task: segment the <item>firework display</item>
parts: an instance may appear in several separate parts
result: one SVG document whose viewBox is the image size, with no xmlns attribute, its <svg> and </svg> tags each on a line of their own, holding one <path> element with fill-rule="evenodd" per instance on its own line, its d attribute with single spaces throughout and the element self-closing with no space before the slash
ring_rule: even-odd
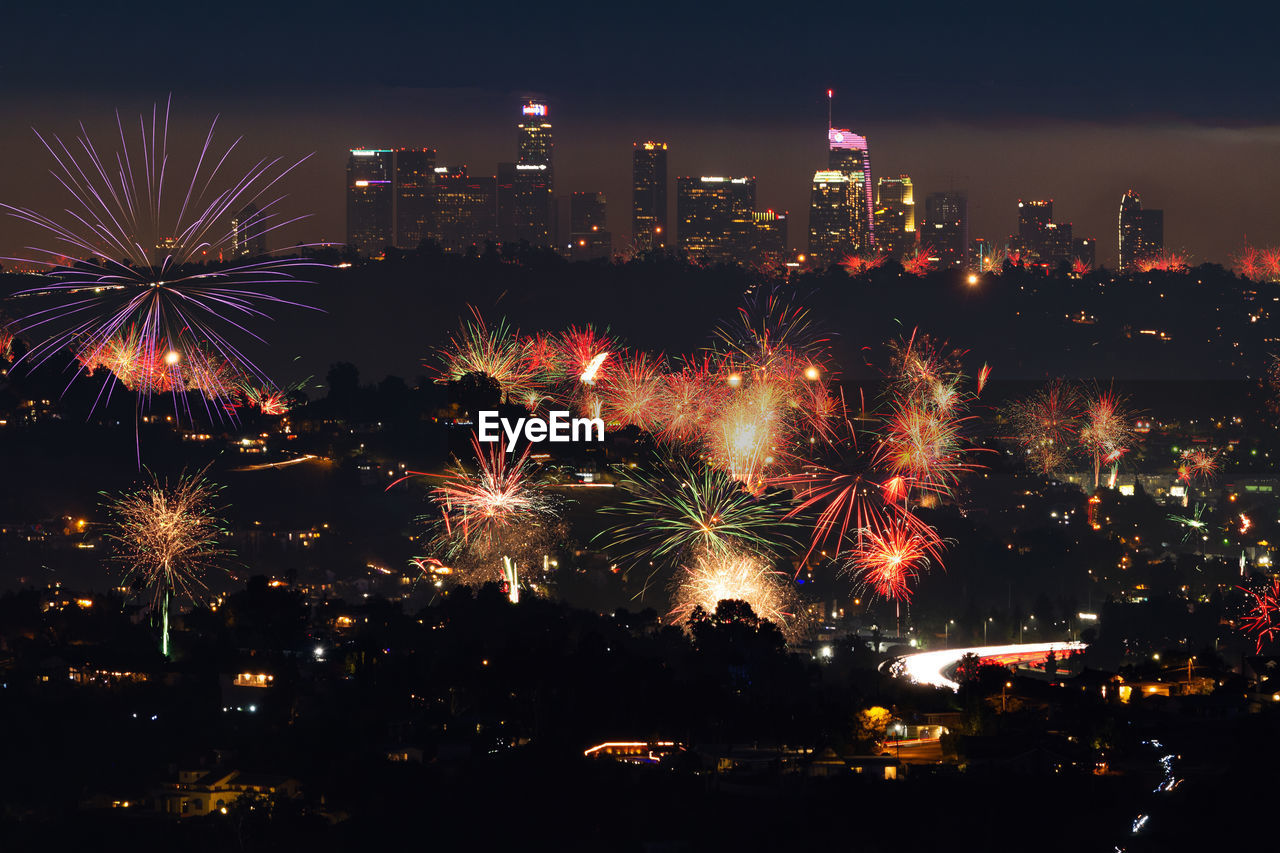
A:
<svg viewBox="0 0 1280 853">
<path fill-rule="evenodd" d="M 1185 271 L 1189 266 L 1188 260 L 1185 256 L 1175 253 L 1170 253 L 1138 259 L 1134 264 L 1138 272 L 1147 273 L 1155 271 L 1172 272 L 1178 272 Z"/>
<path fill-rule="evenodd" d="M 1119 459 L 1130 450 L 1133 437 L 1133 418 L 1126 405 L 1126 401 L 1113 392 L 1096 389 L 1086 395 L 1083 405 L 1084 412 L 1077 440 L 1094 462 L 1094 488 L 1100 486 L 1102 466 L 1118 463 Z"/>
<path fill-rule="evenodd" d="M 1177 471 L 1177 479 L 1190 485 L 1195 482 L 1206 483 L 1212 480 L 1217 473 L 1219 465 L 1219 452 L 1199 449 L 1191 449 L 1183 452 Z"/>
<path fill-rule="evenodd" d="M 47 282 L 14 294 L 32 308 L 17 321 L 15 330 L 34 342 L 25 358 L 36 365 L 68 349 L 85 373 L 101 369 L 144 399 L 158 393 L 196 391 L 208 400 L 228 403 L 237 383 L 245 379 L 268 386 L 269 380 L 231 339 L 236 333 L 261 342 L 248 324 L 267 317 L 267 308 L 299 304 L 267 290 L 298 282 L 297 273 L 316 264 L 303 258 L 262 257 L 236 262 L 234 248 L 250 237 L 258 238 L 298 221 L 282 216 L 278 184 L 307 158 L 290 163 L 280 158 L 262 158 L 243 175 L 223 177 L 228 159 L 240 140 L 221 150 L 214 143 L 215 121 L 210 127 L 185 184 L 172 190 L 167 183 L 176 170 L 169 149 L 169 106 L 153 109 L 150 121 L 140 115 L 134 143 L 118 113 L 119 149 L 114 155 L 101 154 L 86 132 L 69 144 L 58 137 L 37 136 L 54 160 L 53 177 L 71 197 L 66 219 L 58 220 L 28 208 L 0 205 L 14 217 L 42 231 L 53 244 L 31 248 L 29 257 L 8 259 L 45 270 Z M 231 221 L 251 209 L 257 211 L 233 225 Z M 223 405 L 209 407 L 215 414 L 230 408 Z"/>
<path fill-rule="evenodd" d="M 678 574 L 672 589 L 673 605 L 668 618 L 674 624 L 684 624 L 698 606 L 708 612 L 714 612 L 719 602 L 729 600 L 746 602 L 757 617 L 777 624 L 789 638 L 795 639 L 803 634 L 802 620 L 799 614 L 799 599 L 791 579 L 784 573 L 775 571 L 769 559 L 763 554 L 731 549 L 722 551 L 698 553 Z"/>
<path fill-rule="evenodd" d="M 852 276 L 862 275 L 883 266 L 888 257 L 884 254 L 877 254 L 873 255 L 849 255 L 843 258 L 840 263 L 845 272 Z"/>
<path fill-rule="evenodd" d="M 149 483 L 110 501 L 108 507 L 116 525 L 110 537 L 116 545 L 114 559 L 125 566 L 125 583 L 136 591 L 150 596 L 152 608 L 160 610 L 162 621 L 162 653 L 169 655 L 169 612 L 172 599 L 180 596 L 197 603 L 207 590 L 203 577 L 218 566 L 230 555 L 219 542 L 222 526 L 215 503 L 220 489 L 206 478 L 203 471 L 193 475 L 184 474 L 171 484 L 152 475 Z"/>
<path fill-rule="evenodd" d="M 1261 654 L 1264 644 L 1280 635 L 1280 577 L 1259 589 L 1239 588 L 1251 598 L 1249 608 L 1241 623 L 1245 633 L 1255 638 L 1257 654 Z"/>
<path fill-rule="evenodd" d="M 883 405 L 869 412 L 863 403 L 864 436 L 854 430 L 838 392 L 829 339 L 795 295 L 766 289 L 749 297 L 732 318 L 715 329 L 713 345 L 702 353 L 673 359 L 632 350 L 606 332 L 589 326 L 525 336 L 500 321 L 490 324 L 475 310 L 440 353 L 444 382 L 477 372 L 493 378 L 507 403 L 522 403 L 532 411 L 552 405 L 649 433 L 657 448 L 653 462 L 620 470 L 617 484 L 626 496 L 606 512 L 621 518 L 599 536 L 619 572 L 639 571 L 645 590 L 656 575 L 682 567 L 676 595 L 690 608 L 718 586 L 709 579 L 741 575 L 749 564 L 756 578 L 771 576 L 772 565 L 753 555 L 784 552 L 807 537 L 809 547 L 798 566 L 818 554 L 833 564 L 864 564 L 857 577 L 877 596 L 909 602 L 912 584 L 929 565 L 941 565 L 943 542 L 912 506 L 950 498 L 963 475 L 973 468 L 966 433 L 975 394 L 960 366 L 965 354 L 918 332 L 889 346 Z M 556 512 L 541 499 L 527 450 L 510 458 L 475 444 L 478 470 L 456 465 L 430 493 L 441 514 L 434 524 L 432 556 L 450 564 L 461 582 L 508 582 L 513 566 L 525 567 L 555 546 Z M 897 575 L 868 580 L 875 553 L 892 564 L 891 548 L 901 549 Z M 980 389 L 991 372 L 985 364 L 977 375 Z M 701 592 L 680 592 L 692 583 Z"/>
<path fill-rule="evenodd" d="M 1241 253 L 1233 259 L 1235 263 L 1236 270 L 1245 278 L 1256 281 L 1275 281 L 1280 280 L 1280 248 L 1256 248 L 1246 244 Z"/>
<path fill-rule="evenodd" d="M 867 529 L 848 553 L 846 568 L 860 585 L 882 598 L 898 602 L 911 600 L 912 584 L 929 565 L 929 555 L 935 551 L 935 545 L 900 517 L 896 516 L 877 529 Z"/>
<path fill-rule="evenodd" d="M 1029 467 L 1046 476 L 1056 473 L 1067 465 L 1078 441 L 1084 412 L 1082 396 L 1075 386 L 1061 379 L 1055 379 L 1027 399 L 1015 402 L 1003 413 L 1011 431 L 1011 436 L 1026 455 Z"/>
<path fill-rule="evenodd" d="M 754 497 L 727 473 L 684 458 L 663 465 L 651 472 L 627 471 L 620 485 L 629 495 L 611 511 L 627 519 L 601 534 L 609 544 L 609 551 L 620 560 L 642 564 L 660 563 L 665 560 L 686 560 L 692 552 L 713 555 L 735 549 L 768 550 L 795 543 L 792 534 L 800 525 L 786 517 L 790 508 L 779 496 Z"/>
</svg>

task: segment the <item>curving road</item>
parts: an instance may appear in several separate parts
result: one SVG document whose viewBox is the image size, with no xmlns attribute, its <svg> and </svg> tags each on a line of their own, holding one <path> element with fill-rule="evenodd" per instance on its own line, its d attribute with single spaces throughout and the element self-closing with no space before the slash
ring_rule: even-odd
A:
<svg viewBox="0 0 1280 853">
<path fill-rule="evenodd" d="M 961 658 L 967 654 L 975 654 L 985 663 L 1004 665 L 1015 665 L 1023 663 L 1043 663 L 1052 650 L 1060 659 L 1065 654 L 1086 649 L 1086 643 L 1074 641 L 1058 642 L 1015 644 L 960 648 L 922 652 L 904 656 L 893 662 L 890 671 L 895 677 L 906 678 L 918 683 L 958 690 L 959 684 L 950 677 Z"/>
</svg>

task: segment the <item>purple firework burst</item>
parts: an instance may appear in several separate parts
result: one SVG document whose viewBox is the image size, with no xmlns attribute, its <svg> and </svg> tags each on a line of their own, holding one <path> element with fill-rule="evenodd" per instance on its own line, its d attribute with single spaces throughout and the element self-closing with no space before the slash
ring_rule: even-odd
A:
<svg viewBox="0 0 1280 853">
<path fill-rule="evenodd" d="M 61 352 L 72 352 L 78 375 L 106 371 L 103 391 L 108 397 L 117 382 L 137 392 L 140 406 L 157 393 L 170 392 L 184 407 L 190 390 L 217 404 L 205 408 L 219 415 L 234 411 L 233 394 L 246 380 L 269 386 L 270 381 L 230 338 L 240 335 L 263 341 L 249 326 L 274 305 L 308 307 L 263 290 L 286 284 L 307 283 L 296 275 L 302 268 L 324 266 L 310 259 L 250 251 L 268 234 L 306 217 L 285 218 L 277 185 L 311 155 L 295 161 L 264 157 L 244 174 L 231 175 L 228 160 L 242 139 L 223 149 L 214 147 L 215 116 L 189 177 L 170 193 L 165 180 L 174 172 L 169 153 L 170 99 L 162 116 L 154 105 L 150 122 L 141 115 L 133 148 L 118 111 L 119 148 L 112 157 L 100 154 L 82 125 L 73 143 L 35 133 L 56 162 L 50 172 L 72 199 L 58 219 L 29 209 L 0 204 L 11 215 L 38 228 L 51 239 L 51 246 L 27 246 L 28 256 L 6 259 L 42 269 L 47 282 L 12 295 L 20 304 L 33 306 L 15 323 L 15 331 L 34 341 L 25 358 L 36 365 Z"/>
</svg>

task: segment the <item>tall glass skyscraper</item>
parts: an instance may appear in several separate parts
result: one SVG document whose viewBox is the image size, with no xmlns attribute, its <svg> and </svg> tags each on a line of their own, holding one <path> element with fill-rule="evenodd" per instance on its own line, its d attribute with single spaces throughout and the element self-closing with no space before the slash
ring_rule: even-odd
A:
<svg viewBox="0 0 1280 853">
<path fill-rule="evenodd" d="M 436 150 L 429 148 L 402 148 L 395 151 L 395 183 L 394 187 L 396 227 L 395 247 L 408 250 L 415 249 L 428 233 L 432 214 L 435 174 Z"/>
<path fill-rule="evenodd" d="M 857 247 L 856 251 L 863 251 L 876 245 L 874 225 L 874 205 L 871 166 L 867 139 L 847 129 L 830 127 L 828 131 L 829 160 L 828 170 L 844 173 L 852 181 L 855 174 L 860 176 L 862 202 L 858 215 L 863 221 L 858 230 L 863 236 L 864 243 Z"/>
<path fill-rule="evenodd" d="M 668 241 L 667 218 L 667 143 L 647 141 L 633 144 L 633 212 L 632 223 L 633 243 L 637 252 L 645 252 L 664 248 Z"/>
<path fill-rule="evenodd" d="M 1156 209 L 1143 209 L 1139 194 L 1131 188 L 1123 195 L 1119 212 L 1118 245 L 1118 263 L 1120 272 L 1128 272 L 1136 267 L 1137 262 L 1146 258 L 1163 254 L 1163 211 Z"/>
<path fill-rule="evenodd" d="M 379 257 L 393 241 L 393 219 L 394 197 L 392 189 L 393 169 L 393 152 L 388 149 L 351 149 L 347 169 L 346 242 L 366 257 Z"/>
<path fill-rule="evenodd" d="M 528 241 L 531 245 L 550 246 L 553 242 L 553 210 L 554 188 L 552 126 L 547 120 L 548 108 L 546 104 L 530 100 L 521 107 L 521 120 L 517 126 L 517 160 L 514 167 L 512 194 L 511 239 Z"/>
</svg>

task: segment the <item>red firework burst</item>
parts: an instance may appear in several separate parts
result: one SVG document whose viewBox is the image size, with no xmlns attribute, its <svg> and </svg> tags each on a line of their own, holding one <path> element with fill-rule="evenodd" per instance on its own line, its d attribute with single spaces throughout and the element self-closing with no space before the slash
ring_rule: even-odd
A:
<svg viewBox="0 0 1280 853">
<path fill-rule="evenodd" d="M 893 517 L 881 528 L 864 531 L 849 554 L 846 570 L 852 573 L 856 581 L 881 598 L 897 601 L 909 601 L 913 593 L 912 584 L 929 566 L 929 555 L 939 549 L 936 540 L 932 544 L 919 529 L 909 524 L 901 517 Z"/>
<path fill-rule="evenodd" d="M 615 367 L 602 381 L 599 389 L 602 401 L 603 416 L 610 422 L 625 426 L 632 425 L 651 432 L 661 423 L 663 414 L 660 405 L 664 388 L 664 360 L 661 356 L 651 357 L 644 353 L 638 353 L 632 356 L 621 358 Z"/>
<path fill-rule="evenodd" d="M 1148 273 L 1154 271 L 1177 272 L 1185 271 L 1189 266 L 1187 257 L 1176 253 L 1170 253 L 1139 259 L 1136 263 L 1136 267 L 1139 272 Z"/>
<path fill-rule="evenodd" d="M 1178 469 L 1178 479 L 1189 484 L 1197 478 L 1205 482 L 1209 481 L 1216 475 L 1219 465 L 1219 455 L 1217 451 L 1212 452 L 1199 449 L 1183 451 L 1182 460 Z"/>
<path fill-rule="evenodd" d="M 1091 272 L 1091 266 L 1088 262 L 1081 258 L 1075 258 L 1072 263 L 1072 273 L 1079 275 L 1085 275 Z"/>
<path fill-rule="evenodd" d="M 852 276 L 861 275 L 883 266 L 887 258 L 886 254 L 868 255 L 852 255 L 848 255 L 841 261 L 841 265 L 848 274 Z"/>
<path fill-rule="evenodd" d="M 1242 620 L 1242 630 L 1248 635 L 1253 636 L 1256 642 L 1256 650 L 1259 655 L 1265 643 L 1280 635 L 1280 578 L 1271 580 L 1271 584 L 1257 591 L 1244 587 L 1237 587 L 1252 598 L 1248 611 Z"/>
<path fill-rule="evenodd" d="M 919 248 L 914 254 L 903 258 L 902 263 L 905 272 L 912 275 L 921 276 L 927 273 L 931 270 L 933 263 L 931 256 L 933 249 L 932 245 Z"/>
</svg>

